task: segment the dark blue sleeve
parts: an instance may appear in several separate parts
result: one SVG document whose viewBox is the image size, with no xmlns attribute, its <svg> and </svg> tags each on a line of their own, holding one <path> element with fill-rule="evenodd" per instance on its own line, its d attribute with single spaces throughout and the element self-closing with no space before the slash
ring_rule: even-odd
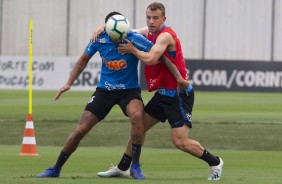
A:
<svg viewBox="0 0 282 184">
<path fill-rule="evenodd" d="M 144 36 L 135 32 L 130 32 L 128 33 L 126 38 L 138 49 L 142 51 L 148 52 L 154 44 L 154 43 L 145 38 Z"/>
</svg>

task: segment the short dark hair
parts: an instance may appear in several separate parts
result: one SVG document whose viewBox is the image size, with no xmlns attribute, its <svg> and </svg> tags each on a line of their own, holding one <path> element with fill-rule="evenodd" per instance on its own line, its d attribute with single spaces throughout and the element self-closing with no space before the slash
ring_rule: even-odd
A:
<svg viewBox="0 0 282 184">
<path fill-rule="evenodd" d="M 116 11 L 112 11 L 114 12 L 111 12 L 107 15 L 105 19 L 105 24 L 107 22 L 109 18 L 115 15 L 122 15 L 122 14 Z"/>
<path fill-rule="evenodd" d="M 153 10 L 152 11 L 160 10 L 163 16 L 165 16 L 165 7 L 162 3 L 156 2 L 151 3 L 147 8 L 147 9 Z"/>
</svg>

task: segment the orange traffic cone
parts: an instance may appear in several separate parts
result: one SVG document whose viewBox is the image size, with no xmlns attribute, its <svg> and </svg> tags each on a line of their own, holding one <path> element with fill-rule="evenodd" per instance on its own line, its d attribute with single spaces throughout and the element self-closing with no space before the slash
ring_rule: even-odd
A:
<svg viewBox="0 0 282 184">
<path fill-rule="evenodd" d="M 20 155 L 33 156 L 38 156 L 38 154 L 36 150 L 36 141 L 35 136 L 34 127 L 32 119 L 32 115 L 30 114 L 28 114 L 27 121 L 25 127 L 24 135 L 22 143 L 22 147 L 21 150 Z"/>
</svg>

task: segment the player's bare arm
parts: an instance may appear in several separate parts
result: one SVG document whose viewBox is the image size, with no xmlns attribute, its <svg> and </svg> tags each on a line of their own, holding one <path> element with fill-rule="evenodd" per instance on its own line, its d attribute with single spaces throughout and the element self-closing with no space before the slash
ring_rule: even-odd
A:
<svg viewBox="0 0 282 184">
<path fill-rule="evenodd" d="M 97 41 L 98 36 L 104 31 L 105 27 L 105 25 L 99 25 L 97 29 L 94 31 L 92 36 L 90 40 L 91 41 L 95 42 L 96 41 Z"/>
<path fill-rule="evenodd" d="M 127 40 L 127 44 L 120 44 L 118 48 L 118 51 L 124 54 L 129 53 L 131 53 L 135 55 L 140 60 L 146 64 L 149 65 L 154 65 L 158 63 L 161 56 L 167 49 L 171 42 L 172 37 L 171 36 L 169 33 L 162 33 L 158 38 L 153 46 L 149 52 L 144 52 L 139 50 L 135 47 Z"/>
<path fill-rule="evenodd" d="M 147 37 L 149 31 L 148 27 L 141 27 L 143 28 L 133 29 L 131 30 L 134 32 L 136 32 L 146 37 Z"/>
<path fill-rule="evenodd" d="M 189 80 L 185 80 L 180 73 L 178 69 L 174 63 L 167 57 L 164 55 L 162 55 L 160 59 L 160 62 L 161 60 L 170 72 L 171 72 L 178 83 L 177 88 L 177 92 L 179 95 L 180 91 L 181 90 L 187 91 L 186 90 L 189 86 Z M 188 95 L 188 93 L 185 94 Z"/>
<path fill-rule="evenodd" d="M 55 101 L 59 99 L 62 93 L 63 93 L 69 90 L 71 87 L 73 83 L 76 79 L 86 67 L 90 59 L 90 55 L 89 57 L 86 53 L 83 53 L 81 57 L 79 58 L 71 72 L 71 73 L 68 80 L 65 85 L 61 88 L 59 90 L 56 94 L 54 98 Z"/>
</svg>

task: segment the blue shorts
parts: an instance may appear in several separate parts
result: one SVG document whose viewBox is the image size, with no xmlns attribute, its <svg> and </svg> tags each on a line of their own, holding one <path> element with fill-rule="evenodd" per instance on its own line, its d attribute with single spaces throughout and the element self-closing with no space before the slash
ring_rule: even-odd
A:
<svg viewBox="0 0 282 184">
<path fill-rule="evenodd" d="M 145 107 L 145 112 L 149 114 L 149 115 L 162 122 L 165 122 L 167 119 L 170 124 L 171 128 L 173 128 L 182 127 L 184 124 L 191 128 L 192 128 L 192 111 L 194 103 L 194 91 L 193 89 L 188 93 L 189 97 L 184 93 L 180 93 L 179 96 L 176 93 L 173 97 L 162 95 L 158 92 L 156 92 L 152 98 Z"/>
</svg>

